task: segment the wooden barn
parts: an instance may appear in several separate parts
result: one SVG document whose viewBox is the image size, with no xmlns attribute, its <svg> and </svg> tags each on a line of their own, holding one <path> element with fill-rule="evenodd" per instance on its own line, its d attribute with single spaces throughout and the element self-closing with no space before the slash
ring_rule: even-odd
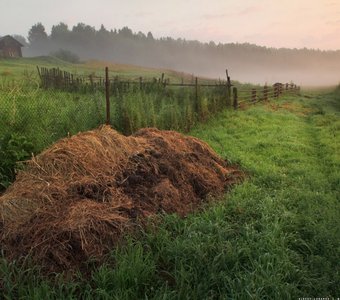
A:
<svg viewBox="0 0 340 300">
<path fill-rule="evenodd" d="M 4 58 L 15 57 L 22 57 L 22 54 L 21 47 L 23 47 L 23 45 L 15 39 L 12 37 L 8 35 L 4 36 L 5 37 L 0 38 L 0 57 L 6 57 Z"/>
</svg>

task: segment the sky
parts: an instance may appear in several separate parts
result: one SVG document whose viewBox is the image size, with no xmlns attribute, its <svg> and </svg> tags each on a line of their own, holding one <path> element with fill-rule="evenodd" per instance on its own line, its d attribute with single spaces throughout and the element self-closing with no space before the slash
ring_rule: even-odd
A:
<svg viewBox="0 0 340 300">
<path fill-rule="evenodd" d="M 62 22 L 68 24 L 70 28 L 80 22 L 93 26 L 98 30 L 102 23 L 107 29 L 117 29 L 127 26 L 135 32 L 141 31 L 145 33 L 151 31 L 156 38 L 170 36 L 174 38 L 184 38 L 188 40 L 198 40 L 203 42 L 228 43 L 242 43 L 246 42 L 268 47 L 303 48 L 309 48 L 325 50 L 340 50 L 340 0 L 165 0 L 31 0 L 0 0 L 0 36 L 8 34 L 19 34 L 27 37 L 28 32 L 32 25 L 41 22 L 49 35 L 52 26 Z"/>
</svg>

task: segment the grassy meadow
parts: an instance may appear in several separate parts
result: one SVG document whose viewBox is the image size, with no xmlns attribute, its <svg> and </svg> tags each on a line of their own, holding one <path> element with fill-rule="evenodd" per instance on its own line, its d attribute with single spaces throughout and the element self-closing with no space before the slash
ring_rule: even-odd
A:
<svg viewBox="0 0 340 300">
<path fill-rule="evenodd" d="M 78 64 L 70 63 L 54 57 L 48 56 L 40 56 L 42 57 L 22 58 L 10 59 L 0 58 L 0 85 L 14 81 L 38 81 L 38 75 L 36 67 L 54 68 L 56 67 L 76 75 L 87 76 L 91 75 L 96 76 L 105 76 L 105 67 L 108 67 L 110 72 L 110 76 L 118 76 L 123 79 L 137 80 L 141 77 L 148 79 L 159 78 L 162 74 L 172 82 L 181 82 L 182 79 L 187 82 L 193 80 L 193 75 L 181 72 L 177 72 L 172 70 L 151 68 L 146 67 L 93 60 L 85 61 Z"/>
<path fill-rule="evenodd" d="M 28 257 L 19 262 L 8 262 L 3 257 L 0 261 L 0 293 L 6 299 L 296 299 L 300 297 L 326 297 L 332 299 L 340 296 L 340 233 L 340 87 L 334 92 L 323 93 L 303 91 L 299 96 L 285 96 L 278 100 L 246 107 L 237 111 L 224 110 L 203 124 L 196 124 L 190 134 L 206 141 L 224 158 L 239 165 L 247 174 L 246 180 L 234 188 L 221 199 L 205 204 L 204 209 L 183 219 L 175 215 L 163 216 L 161 223 L 156 226 L 151 224 L 137 236 L 127 237 L 125 243 L 113 251 L 101 267 L 93 267 L 89 261 L 88 268 L 72 278 L 58 274 L 52 274 L 47 278 L 41 275 L 38 267 L 30 265 Z"/>
</svg>

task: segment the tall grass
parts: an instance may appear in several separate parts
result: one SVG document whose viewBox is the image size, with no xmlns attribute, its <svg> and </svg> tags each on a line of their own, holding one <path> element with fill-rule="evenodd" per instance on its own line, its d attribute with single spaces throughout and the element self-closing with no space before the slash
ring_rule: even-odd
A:
<svg viewBox="0 0 340 300">
<path fill-rule="evenodd" d="M 91 129 L 105 123 L 105 97 L 101 91 L 81 92 L 65 92 L 51 89 L 47 90 L 35 89 L 25 86 L 12 86 L 8 88 L 2 88 L 0 95 L 0 103 L 1 107 L 0 116 L 0 136 L 9 133 L 18 133 L 23 135 L 34 144 L 37 152 L 49 145 L 53 142 L 62 137 Z M 226 96 L 225 87 L 217 87 L 210 90 L 202 88 L 197 100 L 192 88 L 165 89 L 157 87 L 147 91 L 131 88 L 123 92 L 119 91 L 111 96 L 111 122 L 115 129 L 126 134 L 130 134 L 142 127 L 157 127 L 161 129 L 173 129 L 187 132 L 197 122 L 206 120 L 215 113 L 223 109 L 226 102 Z"/>
<path fill-rule="evenodd" d="M 0 164 L 0 191 L 14 179 L 16 158 L 25 159 L 30 158 L 24 146 L 28 144 L 32 145 L 31 152 L 38 153 L 59 139 L 83 131 L 87 131 L 105 123 L 106 119 L 105 96 L 101 90 L 86 88 L 80 91 L 67 92 L 53 89 L 42 90 L 23 81 L 21 85 L 4 83 L 0 87 L 0 154 L 8 159 L 6 165 Z M 119 89 L 112 91 L 111 102 L 110 121 L 115 129 L 125 134 L 130 134 L 143 127 L 156 127 L 160 129 L 171 129 L 181 131 L 189 131 L 197 122 L 205 121 L 213 115 L 225 108 L 227 100 L 226 87 L 220 86 L 211 89 L 203 88 L 196 94 L 192 88 L 165 88 L 158 84 L 151 85 L 146 89 L 140 89 L 136 86 L 123 86 Z M 19 145 L 13 149 L 3 142 L 16 143 L 21 140 L 25 142 L 21 150 Z M 20 154 L 24 151 L 25 155 Z"/>
<path fill-rule="evenodd" d="M 265 104 L 238 111 L 224 111 L 216 118 L 195 127 L 191 134 L 205 140 L 222 156 L 234 163 L 238 163 L 248 174 L 247 180 L 217 202 L 206 205 L 205 209 L 184 219 L 174 215 L 164 216 L 159 226 L 151 225 L 139 236 L 128 238 L 122 246 L 114 250 L 103 265 L 97 268 L 89 268 L 86 275 L 79 275 L 70 281 L 60 276 L 48 279 L 41 276 L 36 268 L 21 268 L 19 264 L 0 260 L 0 288 L 7 299 L 30 298 L 59 299 L 294 299 L 300 297 L 336 297 L 340 295 L 339 253 L 340 245 L 338 212 L 340 208 L 339 178 L 340 162 L 339 150 L 340 136 L 340 112 L 335 104 L 340 100 L 335 94 L 321 95 L 314 94 L 307 97 L 285 98 L 275 103 L 280 109 Z"/>
<path fill-rule="evenodd" d="M 160 129 L 171 129 L 181 131 L 189 131 L 197 122 L 205 121 L 218 112 L 226 108 L 227 96 L 225 87 L 218 87 L 210 89 L 206 88 L 201 88 L 196 99 L 194 89 L 185 88 L 161 89 L 157 88 L 150 91 L 131 91 L 127 93 L 118 94 L 114 99 L 113 123 L 114 127 L 126 134 L 132 133 L 138 129 L 144 127 L 156 127 Z"/>
<path fill-rule="evenodd" d="M 17 133 L 23 135 L 35 145 L 35 150 L 39 151 L 59 138 L 64 137 L 69 133 L 73 134 L 79 131 L 87 130 L 101 124 L 105 114 L 101 94 L 81 95 L 57 91 L 45 91 L 38 89 L 34 90 L 25 88 L 23 89 L 12 89 L 9 91 L 2 91 L 0 95 L 0 102 L 1 108 L 0 115 L 1 135 L 8 133 Z"/>
</svg>

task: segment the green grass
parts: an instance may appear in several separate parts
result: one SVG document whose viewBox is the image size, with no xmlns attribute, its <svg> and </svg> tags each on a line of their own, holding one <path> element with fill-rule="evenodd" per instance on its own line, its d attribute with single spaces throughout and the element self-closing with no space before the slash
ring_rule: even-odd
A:
<svg viewBox="0 0 340 300">
<path fill-rule="evenodd" d="M 150 68 L 139 66 L 123 64 L 115 64 L 111 62 L 99 61 L 94 60 L 84 62 L 77 64 L 66 62 L 55 57 L 47 56 L 42 56 L 40 57 L 7 59 L 3 58 L 0 58 L 0 86 L 3 84 L 8 83 L 14 80 L 17 81 L 38 80 L 38 74 L 36 66 L 48 68 L 58 68 L 76 75 L 89 75 L 104 76 L 105 72 L 105 66 L 109 67 L 110 77 L 117 76 L 121 79 L 137 80 L 138 82 L 140 76 L 145 79 L 160 78 L 162 73 L 164 73 L 165 78 L 170 80 L 172 82 L 181 82 L 182 78 L 186 82 L 193 80 L 193 75 L 181 72 L 177 72 L 173 70 Z M 200 78 L 201 81 L 205 81 L 208 79 Z"/>
<path fill-rule="evenodd" d="M 65 92 L 51 89 L 44 90 L 23 85 L 7 89 L 1 91 L 0 98 L 1 109 L 0 114 L 0 137 L 10 133 L 17 133 L 24 136 L 35 145 L 35 152 L 37 153 L 57 140 L 70 134 L 93 129 L 106 122 L 105 96 L 102 92 L 96 91 L 83 93 L 79 92 Z M 157 86 L 152 91 L 141 91 L 131 88 L 127 91 L 111 95 L 111 123 L 115 129 L 126 134 L 130 134 L 143 127 L 157 127 L 161 129 L 173 129 L 187 132 L 197 122 L 206 120 L 226 106 L 226 87 L 218 87 L 210 89 L 200 88 L 198 102 L 196 108 L 194 89 L 186 88 L 170 88 L 164 89 Z"/>
<path fill-rule="evenodd" d="M 40 89 L 33 89 L 24 87 L 7 91 L 3 91 L 0 95 L 1 112 L 0 113 L 0 136 L 11 133 L 15 133 L 24 136 L 34 145 L 34 149 L 36 153 L 40 151 L 60 138 L 67 136 L 68 133 L 72 134 L 94 128 L 103 123 L 105 112 L 103 97 L 102 93 L 80 94 L 49 90 L 45 91 Z"/>
<path fill-rule="evenodd" d="M 163 216 L 163 223 L 156 228 L 152 224 L 138 236 L 128 238 L 125 244 L 113 251 L 106 263 L 97 269 L 89 267 L 89 274 L 80 274 L 71 280 L 56 274 L 45 280 L 37 268 L 21 267 L 21 263 L 10 263 L 3 259 L 0 263 L 0 285 L 5 299 L 229 299 L 296 299 L 300 297 L 339 297 L 340 225 L 338 214 L 340 210 L 340 147 L 340 90 L 328 94 L 304 93 L 298 97 L 285 97 L 274 104 L 280 108 L 276 109 L 268 105 L 261 104 L 237 111 L 224 111 L 216 118 L 195 127 L 191 134 L 208 142 L 223 157 L 239 165 L 249 174 L 248 178 L 217 202 L 206 205 L 204 210 L 182 219 L 174 215 Z"/>
</svg>

